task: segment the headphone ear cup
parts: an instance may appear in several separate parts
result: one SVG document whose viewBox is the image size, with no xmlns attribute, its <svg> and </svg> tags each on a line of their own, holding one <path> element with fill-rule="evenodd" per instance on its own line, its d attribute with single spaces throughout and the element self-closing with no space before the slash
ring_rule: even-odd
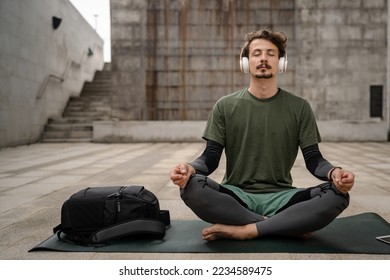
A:
<svg viewBox="0 0 390 280">
<path fill-rule="evenodd" d="M 241 57 L 240 60 L 240 67 L 241 71 L 245 73 L 249 73 L 249 61 L 247 57 Z"/>
<path fill-rule="evenodd" d="M 283 73 L 287 70 L 287 66 L 288 60 L 287 62 L 287 57 L 281 57 L 279 60 L 278 69 L 279 73 Z"/>
</svg>

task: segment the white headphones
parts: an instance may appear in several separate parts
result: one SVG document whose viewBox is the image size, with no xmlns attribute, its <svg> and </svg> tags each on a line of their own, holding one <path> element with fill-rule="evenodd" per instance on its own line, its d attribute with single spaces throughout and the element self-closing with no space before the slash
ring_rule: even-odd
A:
<svg viewBox="0 0 390 280">
<path fill-rule="evenodd" d="M 249 61 L 248 57 L 243 57 L 243 51 L 245 47 L 245 46 L 241 49 L 240 58 L 240 70 L 245 73 L 249 73 Z M 287 59 L 287 53 L 285 53 L 285 56 L 279 59 L 278 68 L 279 73 L 284 73 L 287 69 L 288 60 Z"/>
</svg>

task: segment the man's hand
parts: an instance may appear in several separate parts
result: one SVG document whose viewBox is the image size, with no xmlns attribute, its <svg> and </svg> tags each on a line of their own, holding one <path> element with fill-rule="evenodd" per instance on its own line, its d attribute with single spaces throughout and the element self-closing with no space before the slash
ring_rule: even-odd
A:
<svg viewBox="0 0 390 280">
<path fill-rule="evenodd" d="M 331 178 L 330 178 L 338 190 L 343 193 L 348 193 L 346 192 L 350 191 L 354 184 L 355 175 L 351 172 L 344 170 L 340 168 L 335 168 L 331 173 Z"/>
<path fill-rule="evenodd" d="M 170 174 L 170 178 L 174 184 L 179 186 L 180 188 L 184 188 L 189 180 L 190 176 L 196 173 L 195 169 L 190 165 L 186 163 L 182 163 L 172 169 Z"/>
</svg>

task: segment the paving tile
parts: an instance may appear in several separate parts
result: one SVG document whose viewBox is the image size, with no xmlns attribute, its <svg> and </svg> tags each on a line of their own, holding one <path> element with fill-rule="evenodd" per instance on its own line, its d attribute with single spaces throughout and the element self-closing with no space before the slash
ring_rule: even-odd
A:
<svg viewBox="0 0 390 280">
<path fill-rule="evenodd" d="M 169 179 L 170 169 L 177 163 L 190 161 L 202 153 L 205 143 L 139 143 L 117 144 L 77 143 L 46 143 L 5 149 L 0 151 L 0 237 L 0 259 L 161 259 L 292 259 L 390 259 L 390 256 L 330 254 L 116 254 L 91 253 L 93 254 L 43 252 L 31 254 L 26 252 L 50 235 L 53 227 L 59 222 L 62 203 L 72 194 L 82 188 L 95 185 L 142 184 L 154 192 L 159 197 L 161 208 L 170 209 L 172 219 L 198 219 L 181 201 L 178 188 Z M 323 156 L 335 165 L 339 165 L 355 173 L 357 182 L 351 193 L 351 205 L 341 216 L 355 215 L 364 212 L 376 212 L 390 222 L 390 185 L 388 180 L 390 173 L 390 143 L 346 143 L 324 142 L 319 145 Z M 307 171 L 301 154 L 299 153 L 292 172 L 295 186 L 309 187 L 321 183 Z M 225 166 L 225 159 L 223 154 L 219 167 L 210 177 L 218 181 L 222 180 Z"/>
</svg>

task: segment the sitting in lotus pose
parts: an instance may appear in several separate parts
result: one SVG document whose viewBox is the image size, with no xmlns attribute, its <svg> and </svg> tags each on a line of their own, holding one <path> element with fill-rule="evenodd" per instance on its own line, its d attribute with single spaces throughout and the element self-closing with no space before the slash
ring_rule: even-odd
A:
<svg viewBox="0 0 390 280">
<path fill-rule="evenodd" d="M 349 204 L 349 192 L 354 184 L 354 174 L 330 163 L 322 156 L 319 147 L 321 139 L 312 109 L 306 100 L 282 89 L 277 86 L 277 74 L 285 71 L 287 66 L 286 37 L 283 33 L 264 30 L 248 33 L 240 55 L 241 70 L 250 75 L 250 86 L 223 97 L 217 101 L 210 115 L 203 135 L 206 145 L 204 152 L 192 162 L 179 164 L 171 170 L 170 177 L 174 184 L 179 185 L 181 197 L 185 203 L 198 217 L 212 225 L 202 231 L 203 239 L 210 241 L 223 238 L 240 240 L 258 238 L 268 235 L 285 235 L 306 237 L 332 222 Z M 307 169 L 324 183 L 308 188 L 298 188 L 292 185 L 291 171 L 299 149 L 302 151 Z M 223 150 L 226 156 L 226 172 L 222 182 L 218 183 L 206 176 L 217 170 Z"/>
</svg>

